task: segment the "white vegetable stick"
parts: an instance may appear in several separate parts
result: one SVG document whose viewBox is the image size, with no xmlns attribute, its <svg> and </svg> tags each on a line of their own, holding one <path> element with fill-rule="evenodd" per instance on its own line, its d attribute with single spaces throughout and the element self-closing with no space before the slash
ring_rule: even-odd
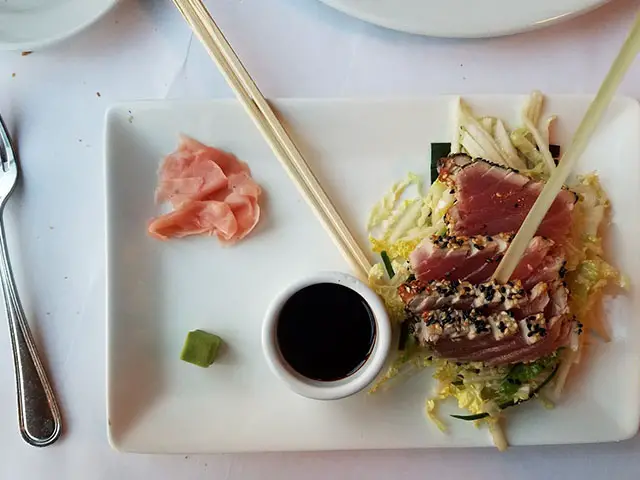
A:
<svg viewBox="0 0 640 480">
<path fill-rule="evenodd" d="M 543 130 L 547 144 L 552 145 L 555 137 L 554 133 L 555 129 L 555 124 L 557 120 L 557 115 L 552 115 L 547 119 L 546 124 L 546 128 L 547 129 Z"/>
<path fill-rule="evenodd" d="M 572 366 L 574 365 L 576 356 L 578 355 L 578 351 L 569 351 L 565 356 L 558 370 L 555 383 L 552 397 L 554 401 L 558 400 L 562 392 L 564 386 L 568 377 L 569 372 Z"/>
<path fill-rule="evenodd" d="M 538 125 L 541 114 L 544 101 L 544 97 L 540 91 L 534 90 L 530 95 L 527 101 L 523 110 L 523 117 L 528 118 L 534 125 Z"/>
<path fill-rule="evenodd" d="M 526 128 L 530 131 L 545 162 L 550 175 L 555 168 L 555 163 L 549 149 L 547 134 L 541 134 L 538 128 L 539 121 L 541 114 L 544 101 L 544 97 L 540 91 L 533 91 L 525 105 L 522 112 L 522 120 Z"/>
<path fill-rule="evenodd" d="M 518 129 L 510 133 L 510 139 L 512 143 L 516 148 L 526 159 L 530 164 L 530 168 L 537 168 L 538 164 L 545 162 L 541 154 L 537 149 L 535 144 L 529 141 L 525 133 L 525 129 Z"/>
<path fill-rule="evenodd" d="M 454 112 L 453 116 L 454 120 L 454 129 L 451 142 L 450 154 L 461 153 L 461 146 L 460 142 L 461 138 L 461 126 L 460 122 L 461 114 L 461 101 L 460 97 L 455 97 L 453 108 Z"/>
<path fill-rule="evenodd" d="M 483 117 L 480 122 L 486 132 L 493 136 L 494 124 L 494 119 L 490 117 Z"/>
<path fill-rule="evenodd" d="M 460 118 L 461 124 L 485 151 L 485 158 L 499 164 L 507 165 L 506 161 L 494 139 L 483 127 L 477 119 L 473 116 L 469 107 L 461 101 L 461 120 Z"/>
<path fill-rule="evenodd" d="M 502 165 L 508 165 L 500 149 L 492 137 L 484 130 L 480 124 L 476 122 L 465 122 L 463 127 L 482 149 L 483 154 L 479 156 L 494 163 Z"/>
<path fill-rule="evenodd" d="M 523 121 L 526 127 L 532 134 L 540 152 L 543 157 L 545 161 L 546 167 L 550 174 L 555 170 L 556 166 L 555 162 L 549 150 L 549 147 L 542 137 L 536 126 L 534 125 L 530 119 L 523 115 Z"/>
<path fill-rule="evenodd" d="M 501 120 L 498 120 L 495 125 L 494 132 L 494 136 L 497 143 L 504 153 L 508 163 L 512 168 L 519 169 L 526 169 L 526 165 L 523 160 L 519 157 L 518 153 L 511 140 L 504 124 Z"/>
<path fill-rule="evenodd" d="M 489 429 L 491 433 L 493 440 L 494 444 L 499 451 L 505 451 L 508 447 L 508 443 L 505 436 L 502 427 L 498 424 L 499 420 L 489 422 Z"/>
<path fill-rule="evenodd" d="M 484 157 L 484 151 L 475 139 L 464 129 L 462 129 L 461 142 L 462 146 L 471 157 L 476 158 L 480 158 Z"/>
</svg>

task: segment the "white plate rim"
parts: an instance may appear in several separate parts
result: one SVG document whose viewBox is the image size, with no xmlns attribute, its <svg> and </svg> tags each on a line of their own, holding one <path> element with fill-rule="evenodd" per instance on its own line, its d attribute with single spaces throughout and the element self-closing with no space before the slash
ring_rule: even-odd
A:
<svg viewBox="0 0 640 480">
<path fill-rule="evenodd" d="M 49 46 L 71 37 L 79 33 L 92 25 L 109 12 L 118 4 L 120 0 L 109 0 L 102 8 L 97 9 L 93 15 L 79 23 L 74 27 L 69 29 L 63 29 L 54 34 L 24 42 L 13 42 L 3 41 L 0 37 L 0 51 L 29 51 Z"/>
<path fill-rule="evenodd" d="M 352 0 L 318 0 L 321 2 L 347 15 L 378 26 L 397 31 L 419 35 L 443 38 L 478 39 L 505 36 L 543 28 L 575 17 L 596 9 L 610 2 L 612 0 L 585 0 L 586 4 L 584 7 L 562 15 L 543 19 L 531 20 L 527 22 L 519 22 L 513 25 L 500 27 L 479 29 L 465 29 L 462 22 L 458 21 L 444 24 L 436 22 L 423 28 L 414 28 L 403 24 L 401 19 L 382 17 L 374 13 L 359 9 Z"/>
</svg>

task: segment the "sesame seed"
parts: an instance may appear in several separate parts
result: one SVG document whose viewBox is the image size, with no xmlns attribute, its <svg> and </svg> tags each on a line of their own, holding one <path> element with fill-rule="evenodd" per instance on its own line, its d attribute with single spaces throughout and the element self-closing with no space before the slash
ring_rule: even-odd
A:
<svg viewBox="0 0 640 480">
<path fill-rule="evenodd" d="M 567 272 L 566 265 L 566 261 L 565 261 L 559 271 L 559 274 L 560 278 L 564 278 Z"/>
</svg>

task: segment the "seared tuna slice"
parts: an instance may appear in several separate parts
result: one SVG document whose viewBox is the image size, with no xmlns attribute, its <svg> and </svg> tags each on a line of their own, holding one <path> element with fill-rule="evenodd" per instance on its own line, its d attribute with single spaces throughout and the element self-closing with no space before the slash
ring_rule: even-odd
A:
<svg viewBox="0 0 640 480">
<path fill-rule="evenodd" d="M 514 170 L 502 167 L 480 159 L 472 160 L 468 157 L 457 155 L 442 160 L 439 179 L 450 185 L 455 192 L 456 201 L 447 213 L 450 234 L 467 236 L 478 235 L 495 235 L 499 233 L 516 233 L 544 186 L 544 182 L 534 180 Z M 550 208 L 537 231 L 537 235 L 550 238 L 558 242 L 562 242 L 571 229 L 572 211 L 577 198 L 573 192 L 563 188 Z"/>
<path fill-rule="evenodd" d="M 413 318 L 412 333 L 421 345 L 430 347 L 441 357 L 461 362 L 481 361 L 491 365 L 507 364 L 530 361 L 552 353 L 560 347 L 568 343 L 574 320 L 568 315 L 567 290 L 563 283 L 558 281 L 551 287 L 551 295 L 541 286 L 536 286 L 537 292 L 530 292 L 529 310 L 484 311 L 474 308 L 465 310 L 448 307 L 442 309 L 428 310 Z"/>
<path fill-rule="evenodd" d="M 451 280 L 465 281 L 476 284 L 489 281 L 507 249 L 512 235 L 499 234 L 494 236 L 456 237 L 433 237 L 425 239 L 411 254 L 409 258 L 412 270 L 417 279 L 425 283 L 438 280 Z M 521 280 L 525 289 L 530 289 L 539 282 L 549 282 L 556 278 L 565 261 L 564 256 L 559 248 L 554 248 L 554 241 L 534 236 L 510 280 Z"/>
</svg>

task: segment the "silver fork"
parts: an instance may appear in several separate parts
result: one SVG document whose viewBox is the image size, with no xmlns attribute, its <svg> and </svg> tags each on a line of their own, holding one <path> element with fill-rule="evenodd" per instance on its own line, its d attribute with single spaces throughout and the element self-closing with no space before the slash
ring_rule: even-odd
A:
<svg viewBox="0 0 640 480">
<path fill-rule="evenodd" d="M 24 440 L 34 446 L 43 447 L 52 444 L 59 438 L 61 431 L 61 415 L 54 394 L 39 356 L 19 298 L 9 258 L 3 219 L 4 208 L 17 182 L 18 176 L 18 168 L 17 157 L 4 121 L 0 115 L 0 268 L 0 277 L 8 320 L 12 346 L 16 383 L 19 427 Z"/>
</svg>

